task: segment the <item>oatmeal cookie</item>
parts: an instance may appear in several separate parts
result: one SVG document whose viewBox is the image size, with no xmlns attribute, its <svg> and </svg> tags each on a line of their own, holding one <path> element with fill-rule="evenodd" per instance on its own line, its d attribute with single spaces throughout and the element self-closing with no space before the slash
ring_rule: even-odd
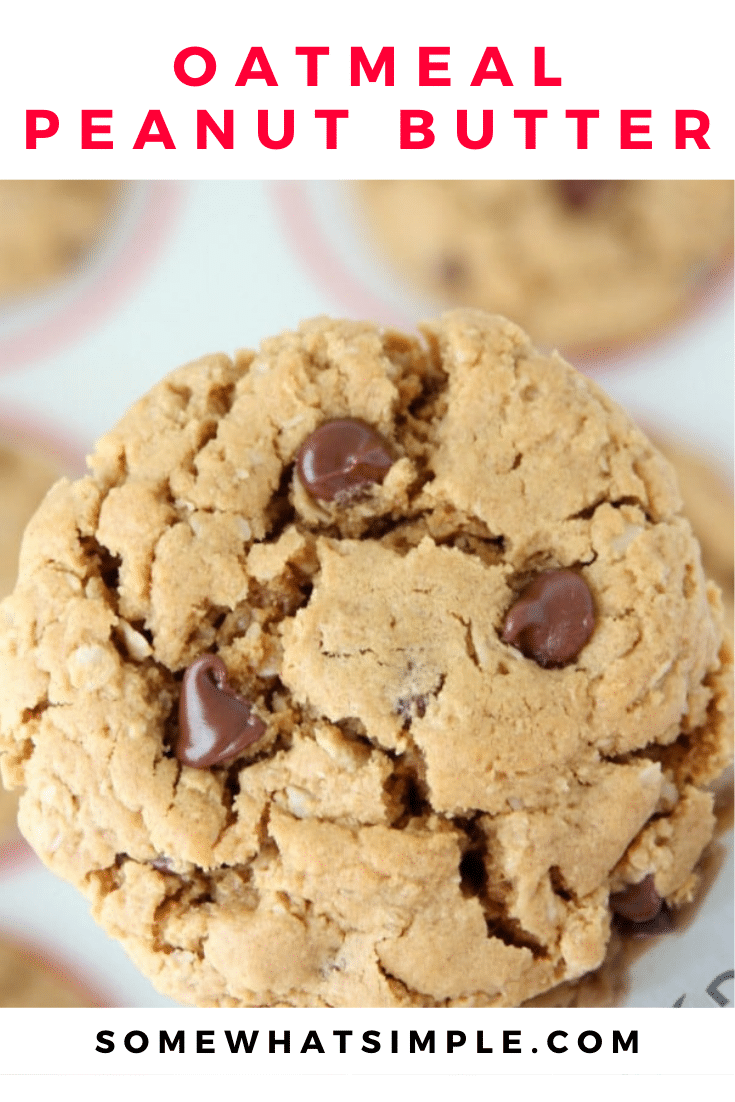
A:
<svg viewBox="0 0 735 1102">
<path fill-rule="evenodd" d="M 717 265 L 730 264 L 733 230 L 733 181 L 611 181 L 393 180 L 364 182 L 358 190 L 371 236 L 411 282 L 444 303 L 480 307 L 515 318 L 545 346 L 597 348 L 651 334 L 674 319 Z"/>
<path fill-rule="evenodd" d="M 716 581 L 722 592 L 727 625 L 731 633 L 733 629 L 734 577 L 734 542 L 735 520 L 732 485 L 727 480 L 722 465 L 686 441 L 669 437 L 662 437 L 657 434 L 654 438 L 656 445 L 673 465 L 676 472 L 684 504 L 684 511 L 701 546 L 703 566 L 707 575 Z"/>
<path fill-rule="evenodd" d="M 0 444 L 0 599 L 12 591 L 16 580 L 19 549 L 24 528 L 38 506 L 44 495 L 58 476 L 59 471 L 47 458 L 31 448 L 20 449 L 16 444 Z M 15 830 L 17 807 L 17 795 L 6 791 L 0 782 L 0 843 Z"/>
<path fill-rule="evenodd" d="M 0 845 L 9 837 L 12 837 L 15 833 L 17 813 L 17 796 L 15 793 L 7 792 L 0 782 Z"/>
<path fill-rule="evenodd" d="M 0 180 L 0 299 L 31 293 L 72 274 L 85 264 L 104 236 L 121 197 L 123 184 L 115 181 L 97 180 Z"/>
<path fill-rule="evenodd" d="M 86 892 L 96 917 L 162 991 L 183 1002 L 224 1006 L 512 1006 L 598 967 L 606 954 L 613 911 L 625 922 L 652 922 L 692 896 L 697 860 L 713 829 L 712 800 L 704 788 L 731 756 L 730 659 L 717 587 L 706 581 L 670 466 L 614 402 L 557 356 L 542 356 L 514 323 L 465 309 L 424 325 L 422 339 L 363 323 L 317 319 L 234 356 L 210 355 L 166 377 L 100 441 L 84 480 L 58 483 L 26 531 L 16 592 L 1 607 L 0 754 L 7 783 L 23 786 L 19 824 L 45 863 Z"/>
<path fill-rule="evenodd" d="M 44 959 L 38 954 L 0 936 L 0 1007 L 80 1007 L 97 1005 L 72 978 L 65 975 L 52 961 Z"/>
<path fill-rule="evenodd" d="M 0 515 L 2 522 L 0 529 L 0 598 L 7 596 L 12 590 L 16 580 L 19 550 L 24 529 L 49 488 L 59 476 L 59 467 L 33 446 L 21 446 L 14 441 L 0 442 Z"/>
</svg>

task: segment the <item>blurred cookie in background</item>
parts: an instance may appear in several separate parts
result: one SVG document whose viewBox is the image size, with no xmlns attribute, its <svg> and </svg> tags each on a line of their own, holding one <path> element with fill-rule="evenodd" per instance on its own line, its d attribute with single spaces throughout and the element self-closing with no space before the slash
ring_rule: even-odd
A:
<svg viewBox="0 0 735 1102">
<path fill-rule="evenodd" d="M 709 456 L 686 443 L 669 437 L 662 437 L 654 431 L 651 435 L 659 448 L 675 468 L 684 504 L 684 510 L 700 543 L 705 573 L 721 587 L 728 629 L 733 632 L 734 574 L 735 565 L 734 544 L 735 515 L 732 486 L 729 482 L 722 466 Z"/>
<path fill-rule="evenodd" d="M 60 475 L 60 467 L 29 443 L 26 448 L 13 441 L 3 441 L 0 437 L 0 600 L 12 591 L 16 580 L 20 545 L 25 527 L 48 490 Z M 4 790 L 0 781 L 0 844 L 16 832 L 17 796 Z"/>
<path fill-rule="evenodd" d="M 541 344 L 597 352 L 638 337 L 654 335 L 706 292 L 714 277 L 731 270 L 733 227 L 733 181 L 617 181 L 393 180 L 361 182 L 357 189 L 372 245 L 390 258 L 412 284 L 445 303 L 475 306 L 514 318 Z"/>
<path fill-rule="evenodd" d="M 20 545 L 25 526 L 50 487 L 60 476 L 60 466 L 30 443 L 25 447 L 15 441 L 4 441 L 0 438 L 0 539 L 0 600 L 14 588 L 16 578 Z"/>
<path fill-rule="evenodd" d="M 100 1005 L 95 995 L 85 990 L 84 985 L 63 969 L 56 962 L 29 948 L 0 936 L 0 1007 L 91 1007 Z"/>
<path fill-rule="evenodd" d="M 115 216 L 125 186 L 120 181 L 98 180 L 34 180 L 30 181 L 0 180 L 0 299 L 17 298 L 42 289 L 77 272 L 86 265 L 103 240 Z"/>
</svg>

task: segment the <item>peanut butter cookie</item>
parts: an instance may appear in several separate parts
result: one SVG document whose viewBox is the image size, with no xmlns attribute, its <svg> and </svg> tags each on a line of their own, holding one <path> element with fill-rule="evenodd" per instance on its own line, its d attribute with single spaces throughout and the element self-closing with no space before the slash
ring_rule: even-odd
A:
<svg viewBox="0 0 735 1102">
<path fill-rule="evenodd" d="M 79 1007 L 96 1005 L 75 981 L 63 973 L 52 961 L 42 959 L 39 955 L 0 937 L 0 1007 Z"/>
<path fill-rule="evenodd" d="M 0 180 L 0 299 L 31 293 L 72 274 L 89 259 L 104 237 L 122 193 L 122 185 L 117 181 Z"/>
<path fill-rule="evenodd" d="M 16 580 L 19 551 L 23 530 L 49 488 L 58 476 L 59 471 L 47 458 L 32 448 L 20 448 L 14 443 L 0 444 L 0 597 L 4 597 L 12 591 Z M 17 807 L 17 795 L 6 791 L 0 782 L 0 843 L 15 830 Z"/>
<path fill-rule="evenodd" d="M 410 281 L 445 304 L 480 307 L 515 318 L 545 346 L 582 347 L 591 350 L 650 334 L 669 324 L 692 299 L 715 265 L 724 265 L 733 237 L 733 181 L 612 181 L 394 180 L 364 182 L 359 191 L 371 236 Z"/>
<path fill-rule="evenodd" d="M 612 401 L 559 357 L 539 355 L 521 329 L 503 319 L 464 309 L 422 326 L 422 339 L 362 323 L 317 319 L 233 357 L 212 354 L 173 373 L 136 404 L 98 446 L 86 479 L 58 484 L 28 527 L 15 594 L 1 605 L 0 752 L 6 782 L 22 787 L 20 826 L 45 862 L 87 894 L 97 918 L 162 990 L 181 1002 L 227 1006 L 512 1006 L 596 968 L 605 957 L 612 922 L 661 923 L 695 891 L 697 860 L 714 827 L 708 785 L 731 756 L 730 650 L 724 641 L 719 590 L 706 580 L 670 465 Z"/>
</svg>

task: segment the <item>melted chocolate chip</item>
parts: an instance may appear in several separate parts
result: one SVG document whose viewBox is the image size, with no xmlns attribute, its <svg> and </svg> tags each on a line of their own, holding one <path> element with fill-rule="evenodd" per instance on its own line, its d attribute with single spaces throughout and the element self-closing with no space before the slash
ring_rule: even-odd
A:
<svg viewBox="0 0 735 1102">
<path fill-rule="evenodd" d="M 662 899 L 655 887 L 653 874 L 649 874 L 639 883 L 628 885 L 623 891 L 611 894 L 609 902 L 611 909 L 617 916 L 635 923 L 646 923 L 656 918 L 661 910 L 663 903 Z"/>
<path fill-rule="evenodd" d="M 616 181 L 598 180 L 561 180 L 556 182 L 564 203 L 570 208 L 576 210 L 586 210 L 596 205 L 614 185 Z"/>
<path fill-rule="evenodd" d="M 501 638 L 505 642 L 516 646 L 526 657 L 531 658 L 544 668 L 564 666 L 574 660 L 591 635 L 595 624 L 594 607 L 590 591 L 584 579 L 572 570 L 553 570 L 541 573 L 523 591 L 507 613 Z"/>
<path fill-rule="evenodd" d="M 370 483 L 381 482 L 394 462 L 388 444 L 380 434 L 370 426 L 358 419 L 342 418 L 328 421 L 317 428 L 303 443 L 297 457 L 297 470 L 304 487 L 313 497 L 324 500 L 346 500 Z"/>
<path fill-rule="evenodd" d="M 198 768 L 207 768 L 235 757 L 264 734 L 266 725 L 260 718 L 252 714 L 250 704 L 228 685 L 226 668 L 222 659 L 215 655 L 203 655 L 192 663 L 186 671 L 182 686 L 179 705 L 179 733 L 175 748 L 176 756 L 183 764 Z"/>
<path fill-rule="evenodd" d="M 614 915 L 615 926 L 624 935 L 636 938 L 644 938 L 671 932 L 674 926 L 672 914 L 655 887 L 653 874 L 649 874 L 637 884 L 631 884 L 622 891 L 611 895 L 609 902 Z"/>
<path fill-rule="evenodd" d="M 670 909 L 664 903 L 654 918 L 645 921 L 637 922 L 618 916 L 614 916 L 614 923 L 619 932 L 628 937 L 639 939 L 670 933 L 674 928 L 674 918 Z"/>
</svg>

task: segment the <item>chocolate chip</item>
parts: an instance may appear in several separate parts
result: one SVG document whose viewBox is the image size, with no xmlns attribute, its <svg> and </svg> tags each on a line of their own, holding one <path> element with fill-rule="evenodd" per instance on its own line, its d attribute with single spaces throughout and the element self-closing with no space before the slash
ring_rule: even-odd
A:
<svg viewBox="0 0 735 1102">
<path fill-rule="evenodd" d="M 184 764 L 197 768 L 206 768 L 237 756 L 249 745 L 262 736 L 266 729 L 265 723 L 251 712 L 251 705 L 228 685 L 226 668 L 222 659 L 215 655 L 202 655 L 187 668 L 183 681 L 179 706 L 179 733 L 175 748 L 177 758 Z"/>
<path fill-rule="evenodd" d="M 531 658 L 544 668 L 564 666 L 571 662 L 590 638 L 595 624 L 594 607 L 591 593 L 584 579 L 572 570 L 553 570 L 541 573 L 523 591 L 507 613 L 501 638 L 505 642 L 514 645 L 527 657 Z"/>
<path fill-rule="evenodd" d="M 167 872 L 171 871 L 173 867 L 173 863 L 170 858 L 163 856 L 159 856 L 148 863 L 158 871 Z"/>
<path fill-rule="evenodd" d="M 629 885 L 622 891 L 611 894 L 609 901 L 612 911 L 620 917 L 635 923 L 644 923 L 653 920 L 659 913 L 662 907 L 663 901 L 655 887 L 653 874 L 649 874 L 638 883 Z"/>
<path fill-rule="evenodd" d="M 302 445 L 297 456 L 297 471 L 306 490 L 316 498 L 324 500 L 346 500 L 370 483 L 381 482 L 394 461 L 389 446 L 382 436 L 370 426 L 357 419 L 343 418 L 328 421 L 317 428 Z"/>
<path fill-rule="evenodd" d="M 467 264 L 457 255 L 446 255 L 439 258 L 436 265 L 436 274 L 439 281 L 449 288 L 457 289 L 467 285 L 469 274 Z"/>
<path fill-rule="evenodd" d="M 576 210 L 586 210 L 596 205 L 614 185 L 616 181 L 598 180 L 561 180 L 556 182 L 564 203 L 570 208 Z"/>
<path fill-rule="evenodd" d="M 616 927 L 621 934 L 629 937 L 641 939 L 672 932 L 674 928 L 674 919 L 671 911 L 664 903 L 654 918 L 645 921 L 637 922 L 615 915 L 614 922 Z"/>
<path fill-rule="evenodd" d="M 636 938 L 644 938 L 670 932 L 674 926 L 672 914 L 655 887 L 653 874 L 649 874 L 638 883 L 627 886 L 623 891 L 611 894 L 609 903 L 614 915 L 614 925 L 624 935 Z"/>
</svg>

